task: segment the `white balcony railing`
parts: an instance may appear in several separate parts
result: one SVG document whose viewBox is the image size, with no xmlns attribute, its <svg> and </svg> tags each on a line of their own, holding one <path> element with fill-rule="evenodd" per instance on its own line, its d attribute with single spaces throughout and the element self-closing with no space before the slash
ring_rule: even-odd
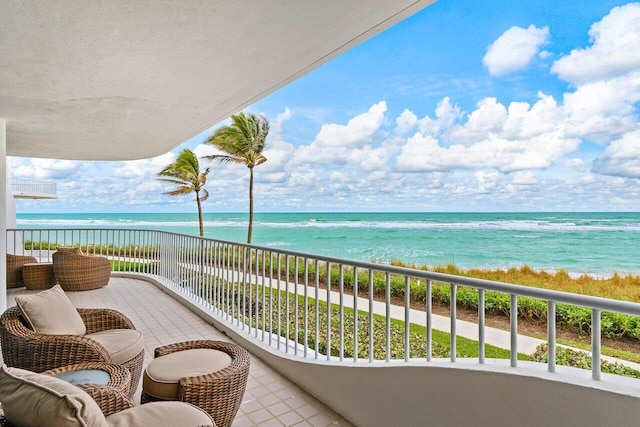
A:
<svg viewBox="0 0 640 427">
<path fill-rule="evenodd" d="M 57 199 L 57 187 L 56 183 L 52 182 L 32 180 L 22 179 L 10 179 L 11 190 L 14 198 L 23 198 L 46 199 Z"/>
<path fill-rule="evenodd" d="M 485 292 L 502 292 L 510 298 L 510 366 L 518 367 L 518 300 L 523 297 L 541 300 L 547 304 L 549 372 L 555 372 L 556 324 L 556 305 L 567 304 L 585 308 L 591 312 L 591 328 L 592 378 L 600 379 L 601 335 L 601 312 L 640 316 L 640 304 L 417 270 L 202 238 L 160 231 L 117 229 L 59 229 L 54 230 L 8 230 L 7 242 L 14 242 L 14 232 L 22 239 L 25 248 L 6 248 L 9 253 L 28 254 L 46 261 L 57 246 L 78 246 L 87 252 L 106 256 L 135 272 L 147 273 L 160 279 L 199 304 L 214 315 L 260 341 L 284 353 L 320 360 L 360 363 L 425 360 L 432 360 L 432 288 L 436 282 L 450 285 L 450 362 L 456 362 L 456 301 L 459 288 L 476 288 L 478 301 L 478 364 L 485 363 Z M 426 302 L 421 317 L 425 319 L 424 350 L 419 353 L 411 349 L 410 325 L 416 309 L 411 307 L 417 292 L 418 300 Z M 392 349 L 392 335 L 398 335 L 397 329 L 392 333 L 392 300 L 403 299 L 403 328 L 400 348 Z M 384 333 L 381 337 L 374 334 L 374 303 L 384 305 Z M 319 310 L 320 303 L 334 310 Z"/>
</svg>

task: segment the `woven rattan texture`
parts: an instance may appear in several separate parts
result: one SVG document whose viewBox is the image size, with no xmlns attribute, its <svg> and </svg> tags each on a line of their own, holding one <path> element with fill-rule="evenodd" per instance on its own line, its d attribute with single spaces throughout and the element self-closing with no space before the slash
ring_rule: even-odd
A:
<svg viewBox="0 0 640 427">
<path fill-rule="evenodd" d="M 94 384 L 80 384 L 79 387 L 83 388 L 92 386 L 93 387 L 111 387 L 126 395 L 130 395 L 131 375 L 128 369 L 122 366 L 109 363 L 99 362 L 90 362 L 86 363 L 65 366 L 43 372 L 44 375 L 57 376 L 71 372 L 83 370 L 100 370 L 109 373 L 110 379 L 106 385 Z"/>
<path fill-rule="evenodd" d="M 36 263 L 37 261 L 35 257 L 29 256 L 16 255 L 10 254 L 6 254 L 6 271 L 7 273 L 6 278 L 7 284 L 7 288 L 16 288 L 24 286 L 22 274 L 22 266 L 27 263 Z"/>
<path fill-rule="evenodd" d="M 22 275 L 24 284 L 27 289 L 34 290 L 46 289 L 50 288 L 56 284 L 56 280 L 53 269 L 53 265 L 50 263 L 27 263 L 22 266 Z"/>
<path fill-rule="evenodd" d="M 76 291 L 96 289 L 107 285 L 111 274 L 111 266 L 107 258 L 98 256 L 91 256 L 69 251 L 58 251 L 52 254 L 55 277 L 62 288 L 66 291 Z"/>
<path fill-rule="evenodd" d="M 18 307 L 14 306 L 6 310 L 0 317 L 0 340 L 4 361 L 7 365 L 36 372 L 41 372 L 69 365 L 87 362 L 111 362 L 111 358 L 102 345 L 85 336 L 67 335 L 50 335 L 38 333 L 29 328 L 25 322 Z M 121 313 L 115 310 L 107 309 L 77 309 L 84 322 L 88 333 L 112 329 L 135 329 L 131 321 Z M 144 357 L 144 350 L 136 356 L 120 365 L 128 369 L 131 375 L 131 385 L 130 396 L 135 393 L 141 376 Z"/>
<path fill-rule="evenodd" d="M 219 341 L 205 340 L 183 342 L 155 348 L 155 357 L 160 357 L 174 352 L 192 349 L 205 348 L 213 349 L 225 352 L 231 357 L 232 361 L 228 367 L 219 371 L 204 375 L 180 379 L 178 386 L 178 400 L 193 404 L 209 413 L 214 420 L 217 426 L 226 427 L 231 426 L 241 404 L 247 383 L 250 364 L 249 353 L 237 344 Z M 142 390 L 141 403 L 153 401 L 153 397 L 147 394 Z"/>
</svg>

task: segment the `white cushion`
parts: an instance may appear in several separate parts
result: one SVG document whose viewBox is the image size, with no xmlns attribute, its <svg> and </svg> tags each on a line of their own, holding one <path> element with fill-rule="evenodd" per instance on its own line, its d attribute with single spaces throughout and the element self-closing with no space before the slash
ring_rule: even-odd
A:
<svg viewBox="0 0 640 427">
<path fill-rule="evenodd" d="M 78 335 L 82 336 L 86 334 L 86 327 L 82 319 L 73 305 L 62 289 L 58 284 L 50 289 L 33 295 L 21 295 L 15 297 L 16 302 L 26 320 L 33 330 L 39 333 L 54 335 Z"/>
<path fill-rule="evenodd" d="M 190 404 L 181 402 L 153 402 L 112 414 L 106 418 L 107 422 L 110 427 L 152 426 L 178 427 L 215 426 L 214 422 L 208 414 L 202 410 Z"/>
<path fill-rule="evenodd" d="M 79 388 L 60 379 L 15 368 L 7 368 L 4 364 L 0 369 L 0 400 L 9 425 L 17 427 L 30 426 L 44 426 L 69 427 L 73 426 L 92 427 L 104 427 L 108 425 L 98 405 L 89 395 Z"/>
<path fill-rule="evenodd" d="M 112 363 L 121 364 L 131 359 L 139 354 L 144 348 L 144 343 L 142 334 L 140 331 L 132 329 L 112 329 L 101 331 L 85 335 L 86 337 L 94 340 L 101 344 L 107 351 L 111 355 Z"/>
</svg>

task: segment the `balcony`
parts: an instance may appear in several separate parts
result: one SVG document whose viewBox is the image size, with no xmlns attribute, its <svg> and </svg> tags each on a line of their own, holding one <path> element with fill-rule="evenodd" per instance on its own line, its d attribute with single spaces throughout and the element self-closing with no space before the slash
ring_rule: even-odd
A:
<svg viewBox="0 0 640 427">
<path fill-rule="evenodd" d="M 9 230 L 8 242 L 20 237 L 24 244 L 23 252 L 46 262 L 57 246 L 80 246 L 84 252 L 110 257 L 115 269 L 128 270 L 114 273 L 108 288 L 70 294 L 77 306 L 105 306 L 124 311 L 144 333 L 147 364 L 156 346 L 187 339 L 232 339 L 252 353 L 252 369 L 247 394 L 234 425 L 350 425 L 423 425 L 427 418 L 436 425 L 556 424 L 579 425 L 635 425 L 640 413 L 640 380 L 605 374 L 600 371 L 600 323 L 603 311 L 640 316 L 640 304 L 617 301 L 420 271 L 148 230 L 61 229 L 57 230 Z M 509 351 L 505 359 L 490 359 L 485 353 L 496 332 L 484 323 L 484 296 L 488 292 L 505 293 L 515 314 L 521 298 L 537 298 L 547 303 L 549 320 L 547 342 L 552 357 L 556 350 L 555 314 L 558 303 L 586 307 L 591 313 L 593 368 L 589 371 L 556 365 L 554 356 L 545 364 L 518 360 L 518 353 L 524 352 L 527 339 L 518 334 L 518 316 L 511 316 L 511 329 L 498 338 Z M 460 357 L 455 350 L 461 335 L 468 334 L 469 324 L 456 318 L 456 298 L 463 288 L 477 289 L 480 307 L 472 338 L 477 339 L 477 357 Z M 450 317 L 442 318 L 432 313 L 432 291 L 437 282 L 450 285 Z M 438 328 L 450 331 L 449 354 L 445 359 L 435 353 L 433 340 Z M 411 294 L 422 291 L 427 309 L 412 307 Z M 424 327 L 416 335 L 421 344 L 416 351 L 412 345 L 416 336 L 412 324 Z M 390 297 L 399 287 L 405 296 L 404 302 Z M 15 293 L 28 291 L 9 290 L 9 306 Z M 385 291 L 376 295 L 374 284 Z M 379 331 L 372 326 L 377 322 L 382 326 Z"/>
<path fill-rule="evenodd" d="M 10 179 L 10 185 L 11 191 L 15 199 L 57 199 L 57 188 L 56 183 L 52 182 L 21 179 Z"/>
</svg>

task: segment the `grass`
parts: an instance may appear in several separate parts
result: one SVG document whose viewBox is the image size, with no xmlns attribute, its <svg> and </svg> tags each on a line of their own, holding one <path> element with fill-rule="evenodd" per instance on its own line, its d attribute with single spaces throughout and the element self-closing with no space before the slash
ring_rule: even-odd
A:
<svg viewBox="0 0 640 427">
<path fill-rule="evenodd" d="M 640 363 L 640 354 L 633 352 L 602 346 L 601 349 L 601 353 L 604 355 L 621 359 L 626 360 L 637 363 Z M 567 346 L 586 350 L 591 351 L 591 345 L 586 343 L 567 339 L 557 338 L 556 341 L 559 345 L 560 344 Z"/>
<path fill-rule="evenodd" d="M 111 267 L 111 271 L 124 272 L 128 271 L 135 272 L 148 272 L 149 264 L 145 263 L 130 262 L 126 261 L 116 260 L 109 260 Z"/>
<path fill-rule="evenodd" d="M 310 349 L 316 349 L 315 335 L 316 317 L 319 330 L 317 348 L 321 354 L 326 354 L 328 350 L 332 356 L 340 357 L 342 344 L 342 358 L 353 358 L 357 351 L 358 358 L 369 359 L 369 317 L 367 312 L 359 311 L 356 319 L 353 308 L 343 307 L 343 330 L 341 331 L 339 321 L 341 314 L 339 305 L 331 304 L 330 308 L 324 301 L 317 301 L 318 311 L 316 316 L 316 299 L 307 298 L 307 312 L 308 329 L 307 341 Z M 265 289 L 264 305 L 262 301 L 262 287 L 258 285 L 259 300 L 256 305 L 254 293 L 251 303 L 251 316 L 245 313 L 244 322 L 255 325 L 258 318 L 260 328 L 264 324 L 265 330 L 284 336 L 303 344 L 304 340 L 305 303 L 304 298 L 282 291 Z M 389 359 L 405 359 L 405 324 L 402 320 L 391 319 L 389 327 L 390 331 Z M 386 320 L 384 316 L 374 314 L 372 326 L 373 334 L 373 358 L 378 360 L 386 358 Z M 409 330 L 409 357 L 414 358 L 427 358 L 426 330 L 424 326 L 411 324 Z M 434 330 L 432 334 L 432 358 L 450 358 L 450 334 Z M 456 357 L 478 357 L 478 342 L 462 337 L 456 337 Z M 237 311 L 249 312 L 249 298 L 239 300 L 238 284 L 231 292 L 229 304 L 233 300 Z M 505 359 L 510 357 L 510 351 L 486 344 L 484 353 L 487 358 Z M 331 334 L 327 335 L 327 317 L 330 312 L 331 320 Z M 530 360 L 529 355 L 519 354 L 519 360 Z M 299 327 L 296 335 L 295 322 L 297 318 Z M 357 321 L 357 339 L 353 336 Z M 221 303 L 226 306 L 226 299 Z"/>
</svg>

